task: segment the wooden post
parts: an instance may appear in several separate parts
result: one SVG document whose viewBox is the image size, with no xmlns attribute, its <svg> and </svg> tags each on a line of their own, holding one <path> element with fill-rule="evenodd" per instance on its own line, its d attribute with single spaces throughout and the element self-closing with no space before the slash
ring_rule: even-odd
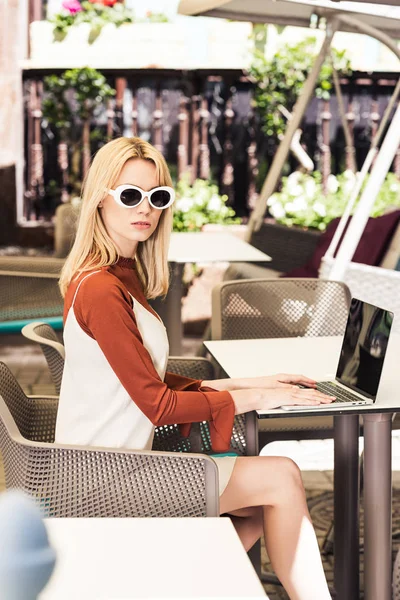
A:
<svg viewBox="0 0 400 600">
<path fill-rule="evenodd" d="M 233 186 L 234 182 L 233 161 L 232 126 L 234 116 L 234 112 L 232 106 L 232 99 L 230 96 L 226 102 L 224 114 L 225 128 L 225 138 L 223 152 L 224 163 L 222 179 L 222 183 L 223 193 L 227 195 L 229 204 L 233 204 L 234 194 L 234 190 Z"/>
<path fill-rule="evenodd" d="M 68 151 L 68 145 L 64 142 L 60 142 L 58 145 L 57 151 L 58 165 L 60 169 L 61 173 L 61 179 L 62 183 L 61 188 L 61 199 L 62 203 L 66 203 L 69 199 L 68 188 L 67 190 L 68 182 L 68 170 L 69 166 Z"/>
<path fill-rule="evenodd" d="M 191 181 L 193 184 L 198 176 L 199 145 L 200 138 L 199 131 L 200 112 L 199 105 L 202 96 L 197 95 L 193 95 L 191 99 L 191 168 Z"/>
<path fill-rule="evenodd" d="M 27 141 L 26 164 L 25 189 L 24 194 L 25 199 L 23 212 L 25 220 L 29 221 L 31 216 L 33 196 L 31 170 L 32 172 L 32 161 L 33 127 L 34 94 L 33 87 L 35 82 L 31 80 L 27 82 L 28 90 L 26 107 L 27 115 Z"/>
<path fill-rule="evenodd" d="M 179 142 L 177 154 L 178 170 L 178 180 L 188 171 L 188 159 L 189 137 L 189 113 L 188 106 L 189 100 L 186 96 L 182 95 L 179 102 L 179 112 L 178 116 L 179 128 Z"/>
<path fill-rule="evenodd" d="M 139 136 L 138 135 L 138 107 L 137 90 L 137 86 L 132 83 L 132 135 L 135 137 Z"/>
<path fill-rule="evenodd" d="M 400 180 L 400 145 L 396 153 L 394 163 L 394 172 L 397 178 Z M 399 104 L 400 106 L 400 103 L 398 103 Z"/>
<path fill-rule="evenodd" d="M 115 115 L 115 120 L 119 135 L 120 136 L 124 136 L 124 127 L 123 106 L 124 94 L 127 83 L 125 77 L 117 77 L 115 81 L 116 87 Z"/>
<path fill-rule="evenodd" d="M 374 98 L 371 103 L 371 111 L 370 115 L 371 123 L 371 139 L 375 138 L 377 132 L 380 119 L 378 101 Z M 375 156 L 372 162 L 372 166 L 374 166 L 376 158 Z"/>
<path fill-rule="evenodd" d="M 107 140 L 110 141 L 114 136 L 114 123 L 115 115 L 114 104 L 114 100 L 112 99 L 108 99 L 107 102 L 107 113 L 106 111 L 107 119 Z"/>
<path fill-rule="evenodd" d="M 84 179 L 90 167 L 91 156 L 90 139 L 90 118 L 86 118 L 83 124 L 82 139 L 82 173 Z"/>
<path fill-rule="evenodd" d="M 43 91 L 43 83 L 38 81 L 33 81 L 31 89 L 32 96 L 31 97 L 32 107 L 31 111 L 32 121 L 32 131 L 31 158 L 31 162 L 29 178 L 30 198 L 32 202 L 31 208 L 34 212 L 34 219 L 38 220 L 40 213 L 39 201 L 44 195 L 43 164 L 43 150 L 41 142 L 41 122 L 42 116 L 41 103 L 41 99 Z"/>
<path fill-rule="evenodd" d="M 153 132 L 153 143 L 156 149 L 163 153 L 163 121 L 162 98 L 162 92 L 159 85 L 157 85 L 155 105 L 155 109 L 153 113 L 153 122 L 152 126 Z"/>
<path fill-rule="evenodd" d="M 252 112 L 249 119 L 249 125 L 248 132 L 249 130 L 250 143 L 247 149 L 248 161 L 248 183 L 247 205 L 250 210 L 253 210 L 256 204 L 258 195 L 256 191 L 256 180 L 259 171 L 258 167 L 257 148 L 255 126 L 255 114 Z"/>
<path fill-rule="evenodd" d="M 351 143 L 350 145 L 346 143 L 345 151 L 346 155 L 346 169 L 348 169 L 355 173 L 357 169 L 355 150 L 354 143 L 354 129 L 355 115 L 353 107 L 353 100 L 352 96 L 349 96 L 348 105 L 348 109 L 346 114 L 346 118 L 348 123 L 348 127 L 349 133 L 351 137 Z"/>
<path fill-rule="evenodd" d="M 328 191 L 327 185 L 329 176 L 331 172 L 331 162 L 330 139 L 330 122 L 332 116 L 330 110 L 330 104 L 329 100 L 323 100 L 323 108 L 321 116 L 322 124 L 322 146 L 321 150 L 322 156 L 322 175 L 323 191 L 324 195 L 327 195 Z"/>
<path fill-rule="evenodd" d="M 207 99 L 203 97 L 201 100 L 200 117 L 200 145 L 199 149 L 200 157 L 200 179 L 209 179 L 210 175 L 210 153 L 208 143 L 208 125 L 209 113 L 207 103 Z"/>
</svg>

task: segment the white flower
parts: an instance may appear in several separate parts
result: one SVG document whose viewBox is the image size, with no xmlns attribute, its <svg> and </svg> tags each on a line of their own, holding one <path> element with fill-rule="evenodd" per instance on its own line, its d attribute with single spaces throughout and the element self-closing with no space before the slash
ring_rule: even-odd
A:
<svg viewBox="0 0 400 600">
<path fill-rule="evenodd" d="M 298 171 L 294 171 L 289 175 L 287 179 L 288 181 L 289 182 L 294 185 L 299 183 L 301 177 L 301 173 Z"/>
<path fill-rule="evenodd" d="M 271 206 L 277 202 L 278 202 L 279 198 L 279 194 L 277 193 L 273 193 L 269 198 L 267 202 L 267 206 Z"/>
<path fill-rule="evenodd" d="M 197 195 L 195 201 L 196 205 L 200 206 L 204 205 L 207 200 L 208 192 L 208 190 L 204 188 L 201 188 L 197 193 Z"/>
<path fill-rule="evenodd" d="M 213 194 L 210 199 L 207 205 L 207 209 L 210 211 L 216 211 L 216 212 L 221 210 L 222 204 L 221 198 L 216 194 Z"/>
<path fill-rule="evenodd" d="M 326 207 L 320 202 L 316 202 L 313 206 L 313 210 L 321 217 L 325 217 L 326 215 Z"/>
<path fill-rule="evenodd" d="M 327 188 L 329 193 L 336 193 L 339 187 L 339 185 L 335 175 L 331 174 L 328 177 L 327 184 Z"/>
<path fill-rule="evenodd" d="M 308 205 L 306 199 L 304 195 L 299 195 L 301 196 L 296 197 L 293 202 L 293 210 L 294 212 L 299 211 L 306 210 Z"/>
<path fill-rule="evenodd" d="M 392 183 L 390 187 L 390 191 L 392 192 L 396 192 L 399 191 L 399 185 L 395 183 Z"/>
<path fill-rule="evenodd" d="M 285 206 L 286 213 L 291 213 L 295 212 L 295 206 L 293 202 L 288 202 Z"/>
<path fill-rule="evenodd" d="M 191 198 L 182 197 L 175 202 L 175 210 L 177 210 L 185 213 L 189 211 L 194 205 L 194 200 Z"/>
<path fill-rule="evenodd" d="M 286 213 L 285 214 L 285 210 L 280 202 L 275 202 L 271 208 L 270 207 L 270 212 L 272 216 L 278 219 L 284 217 Z"/>
<path fill-rule="evenodd" d="M 343 174 L 344 178 L 353 182 L 355 181 L 356 177 L 356 176 L 352 170 L 348 169 L 346 170 L 345 170 Z M 359 174 L 360 173 L 357 173 L 357 177 Z"/>
<path fill-rule="evenodd" d="M 300 186 L 301 177 L 301 173 L 300 173 L 296 171 L 289 175 L 287 179 L 286 188 L 289 194 L 293 196 L 297 196 L 302 194 L 303 193 L 303 189 L 301 185 Z"/>
<path fill-rule="evenodd" d="M 317 188 L 315 180 L 310 178 L 306 181 L 305 186 L 305 192 L 307 197 L 311 199 L 314 198 L 316 192 L 316 188 Z"/>
<path fill-rule="evenodd" d="M 303 187 L 300 185 L 296 184 L 292 184 L 288 182 L 286 188 L 288 192 L 291 196 L 298 196 L 302 194 L 303 192 Z"/>
</svg>

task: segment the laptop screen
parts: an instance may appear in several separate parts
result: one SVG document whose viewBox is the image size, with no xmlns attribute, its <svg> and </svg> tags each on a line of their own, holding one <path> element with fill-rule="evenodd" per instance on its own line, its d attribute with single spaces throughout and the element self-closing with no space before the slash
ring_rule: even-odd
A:
<svg viewBox="0 0 400 600">
<path fill-rule="evenodd" d="M 336 379 L 341 383 L 370 398 L 375 400 L 377 393 L 385 356 L 391 327 L 393 319 L 393 313 L 353 298 L 351 304 L 337 370 Z"/>
</svg>

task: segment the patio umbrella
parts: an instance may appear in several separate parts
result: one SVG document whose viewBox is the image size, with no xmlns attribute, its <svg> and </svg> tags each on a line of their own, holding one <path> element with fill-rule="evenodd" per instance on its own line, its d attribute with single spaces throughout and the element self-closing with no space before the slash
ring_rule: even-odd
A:
<svg viewBox="0 0 400 600">
<path fill-rule="evenodd" d="M 365 23 L 391 35 L 395 38 L 400 37 L 400 9 L 398 0 L 382 3 L 372 3 L 361 0 L 352 1 L 346 0 L 341 1 L 327 0 L 181 0 L 178 9 L 179 14 L 209 16 L 230 19 L 286 25 L 309 27 L 312 16 L 325 17 L 332 17 L 338 14 L 352 18 L 357 19 L 357 23 Z M 360 27 L 355 23 L 342 21 L 339 28 L 341 31 L 358 32 Z M 397 6 L 388 6 L 389 3 Z"/>
</svg>

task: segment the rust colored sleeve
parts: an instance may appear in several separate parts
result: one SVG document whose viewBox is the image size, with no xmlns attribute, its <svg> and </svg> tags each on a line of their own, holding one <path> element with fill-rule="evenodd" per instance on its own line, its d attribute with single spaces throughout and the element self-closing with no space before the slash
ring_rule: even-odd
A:
<svg viewBox="0 0 400 600">
<path fill-rule="evenodd" d="M 82 284 L 74 302 L 74 313 L 81 328 L 97 342 L 117 377 L 135 403 L 155 426 L 174 424 L 186 424 L 194 422 L 209 421 L 212 447 L 215 452 L 225 452 L 230 445 L 234 416 L 234 402 L 228 391 L 217 391 L 205 387 L 201 389 L 199 381 L 180 377 L 169 374 L 166 382 L 161 380 L 143 343 L 132 308 L 131 299 L 125 288 L 119 280 L 107 272 L 88 277 Z M 174 390 L 169 385 L 175 383 L 178 389 Z M 188 434 L 187 425 L 183 429 L 184 434 Z"/>
<path fill-rule="evenodd" d="M 173 373 L 167 371 L 165 374 L 164 381 L 170 389 L 177 391 L 198 391 L 201 386 L 202 382 L 201 380 L 194 379 L 184 376 Z"/>
</svg>

